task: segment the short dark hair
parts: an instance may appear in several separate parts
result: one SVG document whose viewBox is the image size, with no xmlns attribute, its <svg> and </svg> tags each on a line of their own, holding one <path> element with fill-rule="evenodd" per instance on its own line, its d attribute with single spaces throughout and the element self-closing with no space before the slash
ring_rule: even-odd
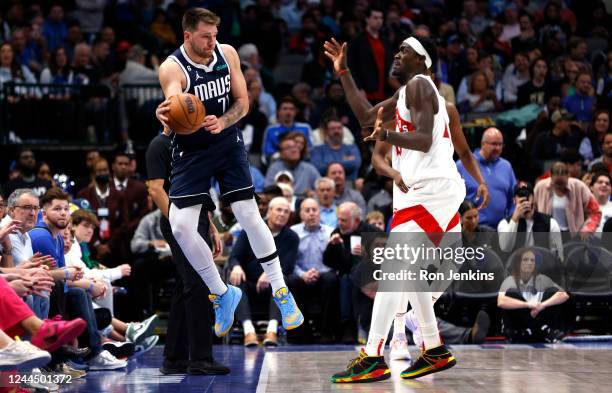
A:
<svg viewBox="0 0 612 393">
<path fill-rule="evenodd" d="M 577 162 L 582 162 L 583 159 L 579 152 L 575 149 L 568 149 L 561 153 L 560 159 L 562 163 L 563 162 L 567 164 L 573 164 Z"/>
<path fill-rule="evenodd" d="M 385 14 L 383 9 L 381 7 L 375 6 L 371 6 L 367 8 L 365 14 L 366 18 L 368 18 L 372 16 L 372 12 L 379 12 L 383 14 L 383 18 Z"/>
<path fill-rule="evenodd" d="M 58 188 L 54 187 L 47 190 L 44 195 L 40 199 L 40 206 L 44 208 L 47 205 L 51 204 L 53 200 L 62 200 L 69 201 L 69 195 Z"/>
<path fill-rule="evenodd" d="M 212 25 L 218 26 L 220 23 L 220 18 L 216 14 L 211 11 L 204 8 L 190 8 L 183 16 L 182 21 L 182 25 L 183 31 L 187 31 L 192 32 L 197 29 L 197 25 L 201 22 Z"/>
<path fill-rule="evenodd" d="M 607 177 L 610 183 L 612 184 L 612 177 L 609 172 L 605 171 L 600 171 L 595 173 L 594 173 L 591 179 L 591 183 L 590 186 L 593 186 L 596 182 L 599 177 L 603 176 Z"/>
<path fill-rule="evenodd" d="M 283 97 L 278 104 L 278 106 L 279 110 L 281 106 L 285 103 L 289 103 L 293 105 L 293 106 L 297 108 L 297 104 L 295 99 L 291 96 L 289 95 L 287 95 Z"/>
<path fill-rule="evenodd" d="M 120 151 L 116 152 L 113 158 L 113 163 L 117 161 L 115 160 L 119 157 L 127 157 L 128 159 L 132 159 L 131 158 L 130 154 L 129 154 L 124 151 Z"/>
</svg>

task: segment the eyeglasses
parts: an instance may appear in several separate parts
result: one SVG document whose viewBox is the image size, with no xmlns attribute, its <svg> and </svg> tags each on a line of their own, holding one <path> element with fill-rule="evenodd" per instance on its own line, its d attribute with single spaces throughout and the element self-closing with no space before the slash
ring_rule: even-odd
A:
<svg viewBox="0 0 612 393">
<path fill-rule="evenodd" d="M 28 205 L 18 206 L 18 205 L 14 207 L 16 207 L 20 208 L 26 211 L 32 211 L 37 212 L 40 210 L 40 206 Z"/>
</svg>

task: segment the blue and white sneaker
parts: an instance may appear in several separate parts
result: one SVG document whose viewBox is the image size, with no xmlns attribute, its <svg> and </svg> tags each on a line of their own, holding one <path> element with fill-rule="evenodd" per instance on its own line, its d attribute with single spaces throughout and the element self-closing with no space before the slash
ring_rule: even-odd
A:
<svg viewBox="0 0 612 393">
<path fill-rule="evenodd" d="M 230 330 L 234 321 L 234 314 L 242 295 L 242 291 L 237 287 L 231 285 L 227 285 L 227 291 L 222 295 L 209 294 L 209 298 L 212 303 L 215 313 L 215 327 L 214 325 L 215 334 L 219 337 L 225 336 Z"/>
<path fill-rule="evenodd" d="M 287 287 L 279 288 L 274 295 L 274 300 L 281 312 L 282 318 L 282 324 L 285 330 L 291 330 L 300 326 L 303 322 L 304 318 L 295 301 L 292 295 L 289 291 Z"/>
</svg>

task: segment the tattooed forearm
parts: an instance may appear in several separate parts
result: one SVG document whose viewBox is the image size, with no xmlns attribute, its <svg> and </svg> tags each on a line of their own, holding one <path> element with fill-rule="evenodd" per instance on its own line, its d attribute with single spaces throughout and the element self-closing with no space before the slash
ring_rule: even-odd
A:
<svg viewBox="0 0 612 393">
<path fill-rule="evenodd" d="M 231 126 L 238 122 L 241 118 L 245 116 L 248 110 L 248 100 L 246 105 L 240 100 L 236 100 L 230 108 L 221 117 L 226 128 Z"/>
</svg>

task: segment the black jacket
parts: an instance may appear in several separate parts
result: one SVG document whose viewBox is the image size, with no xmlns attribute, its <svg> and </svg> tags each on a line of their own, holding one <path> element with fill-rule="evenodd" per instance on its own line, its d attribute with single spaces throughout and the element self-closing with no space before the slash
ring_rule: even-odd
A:
<svg viewBox="0 0 612 393">
<path fill-rule="evenodd" d="M 341 234 L 343 242 L 342 244 L 333 244 L 329 243 L 326 248 L 323 255 L 323 263 L 327 266 L 338 271 L 342 275 L 350 273 L 352 268 L 361 261 L 361 256 L 356 256 L 351 254 L 350 245 L 350 236 L 360 236 L 366 232 L 382 232 L 377 228 L 372 226 L 362 221 L 359 226 L 354 232 L 346 234 Z M 340 233 L 339 228 L 336 228 L 332 233 L 332 234 Z"/>
</svg>

